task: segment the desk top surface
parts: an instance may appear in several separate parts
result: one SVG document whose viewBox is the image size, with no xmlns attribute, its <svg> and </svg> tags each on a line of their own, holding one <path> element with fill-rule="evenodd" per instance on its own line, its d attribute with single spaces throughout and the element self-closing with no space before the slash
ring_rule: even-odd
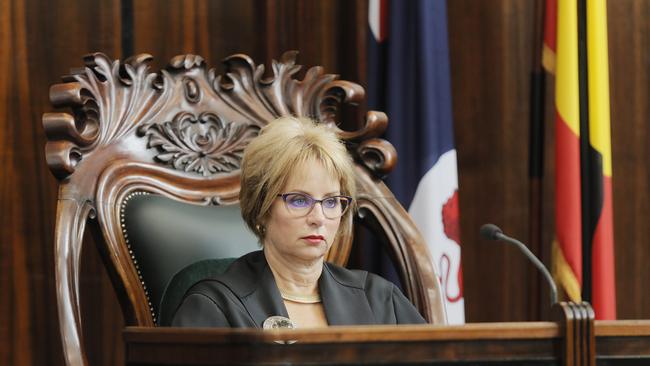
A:
<svg viewBox="0 0 650 366">
<path fill-rule="evenodd" d="M 194 365 L 219 364 L 274 364 L 281 363 L 300 364 L 304 363 L 336 365 L 398 363 L 403 364 L 439 363 L 448 364 L 492 364 L 506 360 L 510 364 L 562 365 L 564 356 L 562 327 L 556 322 L 515 322 L 511 323 L 473 323 L 452 326 L 426 325 L 376 326 L 354 326 L 285 330 L 206 328 L 128 327 L 123 331 L 127 349 L 127 363 L 135 365 L 189 364 Z M 623 359 L 638 362 L 650 361 L 650 320 L 627 320 L 623 321 L 596 321 L 594 325 L 599 365 L 620 365 Z"/>
</svg>

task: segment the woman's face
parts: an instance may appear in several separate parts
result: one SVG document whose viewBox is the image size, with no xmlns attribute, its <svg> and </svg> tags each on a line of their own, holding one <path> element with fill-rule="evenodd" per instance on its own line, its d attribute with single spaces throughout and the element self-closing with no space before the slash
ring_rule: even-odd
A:
<svg viewBox="0 0 650 366">
<path fill-rule="evenodd" d="M 265 250 L 271 250 L 286 260 L 310 261 L 322 259 L 332 245 L 339 227 L 341 218 L 331 219 L 325 217 L 320 203 L 315 203 L 310 212 L 304 216 L 300 216 L 289 210 L 281 197 L 277 197 L 271 208 L 269 217 L 266 223 Z M 297 192 L 306 194 L 318 200 L 340 194 L 340 182 L 336 178 L 329 175 L 321 163 L 314 160 L 297 167 L 289 178 L 281 193 Z"/>
</svg>

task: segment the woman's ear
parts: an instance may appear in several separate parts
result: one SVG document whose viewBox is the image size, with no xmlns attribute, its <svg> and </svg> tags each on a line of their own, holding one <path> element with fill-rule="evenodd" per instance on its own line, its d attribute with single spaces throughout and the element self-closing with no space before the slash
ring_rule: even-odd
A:
<svg viewBox="0 0 650 366">
<path fill-rule="evenodd" d="M 259 234 L 264 235 L 266 232 L 266 228 L 263 224 L 259 224 L 259 223 L 255 225 L 256 232 L 257 231 Z"/>
<path fill-rule="evenodd" d="M 260 235 L 263 239 L 266 233 L 266 225 L 267 227 L 269 213 L 265 214 L 267 215 L 264 215 L 258 219 L 257 223 L 255 226 L 256 230 Z"/>
</svg>

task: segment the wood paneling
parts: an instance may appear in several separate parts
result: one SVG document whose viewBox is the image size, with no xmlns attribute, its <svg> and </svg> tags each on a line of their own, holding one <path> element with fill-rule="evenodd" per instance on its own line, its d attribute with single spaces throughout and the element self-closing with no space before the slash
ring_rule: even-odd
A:
<svg viewBox="0 0 650 366">
<path fill-rule="evenodd" d="M 35 157 L 35 150 L 28 148 L 20 148 L 20 143 L 28 143 L 33 147 L 33 129 L 18 123 L 6 123 L 0 131 L 0 143 L 2 147 L 1 163 L 4 171 L 0 179 L 0 192 L 2 192 L 2 210 L 0 214 L 2 225 L 0 243 L 13 243 L 9 246 L 3 245 L 0 249 L 1 268 L 3 273 L 12 273 L 12 276 L 2 275 L 2 293 L 10 295 L 0 300 L 0 331 L 3 339 L 14 339 L 12 343 L 3 342 L 0 346 L 0 362 L 7 364 L 16 363 L 32 363 L 31 355 L 27 351 L 33 338 L 30 332 L 31 321 L 30 312 L 32 298 L 29 294 L 14 296 L 16 292 L 27 290 L 30 286 L 27 252 L 28 237 L 25 235 L 31 223 L 29 216 L 35 214 L 34 207 L 25 207 L 22 202 L 10 200 L 10 191 L 18 196 L 27 195 L 32 196 L 24 185 L 27 181 L 29 175 L 20 173 L 21 165 Z M 14 59 L 4 57 L 0 66 L 0 72 L 4 75 L 0 92 L 3 109 L 0 111 L 3 121 L 29 121 L 29 89 L 27 71 L 22 63 L 16 61 L 25 60 L 27 49 L 25 3 L 6 3 L 2 4 L 2 35 L 0 48 L 14 55 Z M 31 166 L 30 173 L 34 173 L 35 167 Z M 9 106 L 18 106 L 9 110 Z"/>
<path fill-rule="evenodd" d="M 133 2 L 133 41 L 135 53 L 150 53 L 155 59 L 152 64 L 155 69 L 166 66 L 167 62 L 175 55 L 190 53 L 200 55 L 205 58 L 208 65 L 219 66 L 222 58 L 234 53 L 245 53 L 257 60 L 261 59 L 259 29 L 259 19 L 263 14 L 256 14 L 256 3 L 250 0 L 228 1 L 190 0 L 191 1 L 173 0 L 160 1 L 156 0 L 145 0 Z"/>
<path fill-rule="evenodd" d="M 465 295 L 467 321 L 508 321 L 545 319 L 548 287 L 542 283 L 536 288 L 528 288 L 529 276 L 537 276 L 522 255 L 513 249 L 485 242 L 478 237 L 478 227 L 485 222 L 495 222 L 511 235 L 526 240 L 528 236 L 528 217 L 530 206 L 528 195 L 529 77 L 532 66 L 532 29 L 535 1 L 506 0 L 498 2 L 461 1 L 449 1 L 448 7 L 455 128 L 458 154 Z M 645 240 L 649 235 L 650 202 L 648 198 L 650 175 L 648 140 L 650 133 L 647 123 L 650 111 L 648 106 L 650 83 L 648 72 L 650 61 L 650 1 L 644 0 L 608 1 L 614 213 L 616 259 L 618 318 L 650 318 L 650 299 L 644 285 L 650 280 L 650 271 L 646 263 L 650 256 Z M 548 265 L 550 259 L 550 245 L 554 235 L 554 84 L 551 76 L 546 83 L 544 172 L 543 189 L 542 250 L 538 253 Z M 541 313 L 533 313 L 528 302 L 533 292 L 539 292 L 542 302 Z"/>
<path fill-rule="evenodd" d="M 0 79 L 0 156 L 2 168 L 0 179 L 2 229 L 0 237 L 0 304 L 0 364 L 19 365 L 62 364 L 62 357 L 54 294 L 52 238 L 56 203 L 56 184 L 44 162 L 44 136 L 41 124 L 41 113 L 53 110 L 48 99 L 49 87 L 71 68 L 83 66 L 82 56 L 87 53 L 100 51 L 122 59 L 122 6 L 132 10 L 133 27 L 125 38 L 136 52 L 146 52 L 156 56 L 151 68 L 163 68 L 172 56 L 183 53 L 201 54 L 211 66 L 221 69 L 220 60 L 229 54 L 241 52 L 251 55 L 258 62 L 277 57 L 286 49 L 300 49 L 299 63 L 307 65 L 321 64 L 351 80 L 359 80 L 357 74 L 363 66 L 364 48 L 353 43 L 362 40 L 354 22 L 360 15 L 365 18 L 365 1 L 336 1 L 328 2 L 270 1 L 129 1 L 110 0 L 91 2 L 76 0 L 34 1 L 17 0 L 0 3 L 1 36 Z M 111 365 L 123 363 L 121 330 L 123 322 L 112 288 L 92 240 L 88 240 L 83 253 L 83 281 L 81 285 L 84 325 L 89 361 L 93 365 Z M 280 38 L 267 46 L 267 29 L 272 30 L 271 36 Z"/>
<path fill-rule="evenodd" d="M 57 188 L 44 162 L 41 114 L 51 110 L 47 89 L 71 68 L 81 66 L 83 54 L 98 51 L 123 59 L 123 6 L 132 13 L 132 28 L 125 38 L 134 51 L 154 54 L 153 69 L 161 68 L 175 54 L 194 53 L 204 56 L 209 65 L 221 70 L 220 59 L 238 51 L 265 62 L 289 49 L 300 49 L 299 62 L 304 65 L 323 65 L 328 71 L 340 73 L 343 78 L 365 84 L 366 1 L 243 0 L 239 1 L 182 0 L 98 0 L 13 0 L 0 2 L 0 203 L 0 338 L 0 364 L 34 365 L 63 363 L 54 300 L 52 233 Z M 463 266 L 467 321 L 509 321 L 545 319 L 530 304 L 536 292 L 545 302 L 547 286 L 528 287 L 537 274 L 523 256 L 513 248 L 480 240 L 477 229 L 485 222 L 494 222 L 513 236 L 527 240 L 529 207 L 528 184 L 529 85 L 534 53 L 532 49 L 535 0 L 455 0 L 448 3 L 454 117 L 459 166 Z M 650 81 L 650 0 L 609 0 L 609 21 L 614 205 L 619 318 L 650 318 L 650 298 L 644 286 L 650 281 L 650 252 L 644 240 L 650 236 L 649 157 Z M 85 280 L 81 285 L 90 363 L 110 365 L 123 361 L 119 307 L 92 241 L 83 254 Z M 545 163 L 542 250 L 539 254 L 548 262 L 553 231 L 553 133 L 552 80 L 547 80 Z M 348 111 L 345 124 L 353 127 L 361 117 L 357 111 Z"/>
<path fill-rule="evenodd" d="M 513 321 L 532 320 L 527 313 L 529 276 L 536 275 L 525 257 L 513 247 L 483 240 L 478 236 L 481 224 L 492 222 L 498 225 L 511 236 L 524 239 L 528 237 L 528 133 L 530 72 L 532 68 L 532 57 L 534 2 L 513 0 L 497 2 L 462 0 L 448 3 L 452 91 L 455 134 L 459 168 L 459 188 L 464 289 L 467 321 Z"/>
<path fill-rule="evenodd" d="M 255 62 L 269 65 L 272 59 L 278 59 L 283 52 L 289 50 L 299 50 L 298 63 L 304 65 L 322 65 L 327 71 L 340 74 L 342 79 L 360 82 L 365 79 L 365 25 L 367 17 L 366 0 L 347 1 L 343 0 L 331 1 L 275 0 L 262 1 L 250 0 L 236 1 L 182 0 L 139 0 L 133 2 L 133 40 L 135 53 L 148 53 L 154 56 L 153 69 L 164 67 L 171 57 L 184 53 L 192 53 L 200 55 L 206 59 L 207 64 L 222 72 L 221 59 L 235 53 L 243 53 L 252 57 Z M 365 114 L 345 108 L 343 128 L 357 126 Z"/>
<path fill-rule="evenodd" d="M 221 365 L 249 363 L 329 365 L 384 365 L 388 364 L 409 365 L 497 365 L 499 359 L 509 359 L 513 364 L 562 365 L 563 340 L 558 324 L 550 322 L 500 324 L 496 323 L 446 327 L 435 326 L 429 327 L 401 325 L 397 326 L 370 326 L 338 327 L 326 329 L 308 329 L 282 330 L 270 333 L 254 329 L 203 329 L 189 332 L 185 329 L 127 327 L 124 335 L 127 346 L 128 365 L 198 365 L 207 363 Z M 285 340 L 296 341 L 290 347 L 274 344 Z"/>
<path fill-rule="evenodd" d="M 45 164 L 43 150 L 45 138 L 41 124 L 41 114 L 52 109 L 48 99 L 49 85 L 57 81 L 70 67 L 79 66 L 82 54 L 102 49 L 116 55 L 120 29 L 119 3 L 112 1 L 96 1 L 91 4 L 82 0 L 32 1 L 15 0 L 1 3 L 0 16 L 2 20 L 0 70 L 0 149 L 2 172 L 0 176 L 0 220 L 3 224 L 0 237 L 0 293 L 0 363 L 7 365 L 28 365 L 61 364 L 62 360 L 54 292 L 52 235 L 56 201 L 56 183 Z M 102 267 L 96 259 L 86 264 L 97 279 Z M 99 295 L 104 286 L 82 284 L 83 289 L 89 289 L 93 296 Z M 93 312 L 102 314 L 103 306 L 98 303 Z"/>
<path fill-rule="evenodd" d="M 617 302 L 618 318 L 650 318 L 650 293 L 647 286 L 650 281 L 650 249 L 647 242 L 650 237 L 650 165 L 649 161 L 650 153 L 650 58 L 650 1 L 636 0 L 608 1 L 608 18 L 610 62 L 611 121 L 612 129 L 613 187 L 614 208 Z"/>
</svg>

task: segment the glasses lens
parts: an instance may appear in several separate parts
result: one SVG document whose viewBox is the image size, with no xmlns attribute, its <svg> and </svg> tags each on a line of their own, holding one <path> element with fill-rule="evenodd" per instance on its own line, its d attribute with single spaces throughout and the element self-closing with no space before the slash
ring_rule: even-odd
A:
<svg viewBox="0 0 650 366">
<path fill-rule="evenodd" d="M 302 210 L 306 210 L 310 209 L 314 202 L 314 201 L 311 197 L 301 194 L 296 193 L 293 193 L 285 195 L 285 201 L 290 209 L 301 211 Z"/>
<path fill-rule="evenodd" d="M 332 219 L 340 217 L 344 214 L 350 203 L 350 199 L 345 196 L 339 196 L 327 197 L 320 201 L 315 199 L 308 195 L 299 193 L 285 193 L 287 194 L 280 195 L 285 202 L 288 209 L 293 212 L 299 215 L 306 215 L 309 213 L 316 202 L 320 202 L 321 204 L 322 211 L 325 217 Z"/>
<path fill-rule="evenodd" d="M 342 196 L 336 196 L 325 198 L 322 202 L 322 206 L 324 215 L 329 218 L 337 218 L 343 215 L 349 205 L 349 198 Z"/>
<path fill-rule="evenodd" d="M 336 209 L 339 205 L 339 198 L 337 197 L 331 197 L 323 199 L 322 204 L 324 209 Z"/>
</svg>

